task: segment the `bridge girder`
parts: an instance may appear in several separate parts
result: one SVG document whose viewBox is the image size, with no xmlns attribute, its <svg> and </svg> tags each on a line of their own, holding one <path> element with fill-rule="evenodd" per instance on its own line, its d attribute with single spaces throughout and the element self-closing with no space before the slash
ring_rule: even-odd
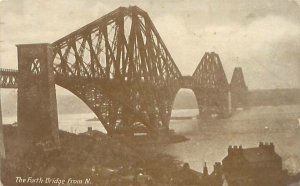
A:
<svg viewBox="0 0 300 186">
<path fill-rule="evenodd" d="M 205 53 L 198 66 L 192 76 L 182 76 L 170 54 L 147 13 L 136 6 L 127 8 L 121 7 L 97 20 L 58 40 L 52 44 L 53 52 L 53 63 L 55 78 L 55 83 L 65 88 L 73 93 L 86 103 L 96 115 L 109 133 L 116 133 L 124 131 L 136 131 L 155 132 L 161 129 L 168 129 L 172 107 L 177 91 L 181 88 L 189 88 L 193 90 L 196 96 L 200 114 L 225 114 L 228 110 L 228 95 L 229 87 L 225 73 L 219 57 L 216 53 Z M 17 88 L 17 71 L 0 69 L 0 88 Z M 236 87 L 233 80 L 231 88 Z"/>
<path fill-rule="evenodd" d="M 116 132 L 122 128 L 131 128 L 136 125 L 145 126 L 148 130 L 153 131 L 163 128 L 168 128 L 168 125 L 174 98 L 176 93 L 180 87 L 179 81 L 181 74 L 147 13 L 137 7 L 131 7 L 127 8 L 121 7 L 114 11 L 91 23 L 63 38 L 53 43 L 54 57 L 54 68 L 57 84 L 71 91 L 81 99 L 93 110 L 108 132 Z"/>
<path fill-rule="evenodd" d="M 232 97 L 232 107 L 235 109 L 239 107 L 243 107 L 243 108 L 247 107 L 248 103 L 248 95 L 247 97 L 248 92 L 248 88 L 246 85 L 242 69 L 241 67 L 236 67 L 234 70 L 231 81 L 230 85 L 230 89 Z"/>
<path fill-rule="evenodd" d="M 17 70 L 7 69 L 0 69 L 0 88 L 17 88 L 17 76 L 18 72 Z"/>
<path fill-rule="evenodd" d="M 216 114 L 223 116 L 227 115 L 229 111 L 229 106 L 228 93 L 229 87 L 225 72 L 218 54 L 212 52 L 210 53 L 206 52 L 202 58 L 198 66 L 192 75 L 193 81 L 192 89 L 194 92 L 197 100 L 200 116 L 201 114 L 205 115 Z"/>
</svg>

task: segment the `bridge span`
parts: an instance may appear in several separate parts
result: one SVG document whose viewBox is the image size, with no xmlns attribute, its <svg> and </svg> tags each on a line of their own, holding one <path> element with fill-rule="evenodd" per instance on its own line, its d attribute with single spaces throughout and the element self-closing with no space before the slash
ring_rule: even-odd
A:
<svg viewBox="0 0 300 186">
<path fill-rule="evenodd" d="M 149 16 L 146 12 L 134 6 L 129 8 L 121 7 L 51 44 L 35 44 L 17 45 L 18 53 L 18 70 L 0 69 L 0 88 L 18 88 L 18 121 L 20 130 L 27 140 L 36 142 L 50 140 L 59 145 L 55 84 L 67 89 L 81 99 L 96 115 L 109 134 L 121 133 L 125 131 L 133 133 L 141 130 L 154 135 L 169 128 L 169 124 L 173 103 L 179 88 L 187 88 L 193 91 L 197 100 L 200 116 L 206 116 L 213 113 L 222 116 L 228 116 L 232 110 L 231 106 L 238 107 L 246 104 L 247 87 L 245 83 L 241 68 L 236 68 L 232 80 L 228 83 L 220 58 L 215 52 L 205 53 L 192 76 L 183 76 L 179 70 Z"/>
</svg>

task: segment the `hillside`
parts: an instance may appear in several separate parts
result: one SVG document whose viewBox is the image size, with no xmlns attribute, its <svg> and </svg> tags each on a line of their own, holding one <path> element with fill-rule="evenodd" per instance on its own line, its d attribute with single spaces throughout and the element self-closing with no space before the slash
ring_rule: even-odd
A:
<svg viewBox="0 0 300 186">
<path fill-rule="evenodd" d="M 250 107 L 251 106 L 267 106 L 286 105 L 291 105 L 300 104 L 300 89 L 270 89 L 268 90 L 253 90 L 249 91 L 248 99 Z"/>
<path fill-rule="evenodd" d="M 91 112 L 89 108 L 77 97 L 74 95 L 71 94 L 67 95 L 57 95 L 57 100 L 58 110 L 59 114 L 70 114 L 83 113 L 87 113 Z M 17 113 L 17 92 L 15 91 L 2 91 L 2 97 L 1 95 L 2 101 L 2 112 L 4 116 L 15 116 Z M 196 100 L 194 94 L 190 91 L 179 91 L 176 97 L 176 98 L 173 109 L 182 109 L 197 108 Z"/>
<path fill-rule="evenodd" d="M 300 104 L 300 89 L 272 89 L 268 90 L 250 90 L 248 94 L 249 106 L 266 106 L 287 105 L 291 105 Z M 88 113 L 92 111 L 78 98 L 71 94 L 66 95 L 57 95 L 58 111 L 61 114 L 84 113 Z M 192 109 L 197 108 L 197 102 L 194 93 L 191 91 L 184 90 L 180 90 L 177 94 L 174 102 L 173 109 Z M 12 116 L 16 115 L 17 101 L 17 91 L 3 91 L 1 96 L 2 100 L 2 111 L 4 116 Z"/>
</svg>

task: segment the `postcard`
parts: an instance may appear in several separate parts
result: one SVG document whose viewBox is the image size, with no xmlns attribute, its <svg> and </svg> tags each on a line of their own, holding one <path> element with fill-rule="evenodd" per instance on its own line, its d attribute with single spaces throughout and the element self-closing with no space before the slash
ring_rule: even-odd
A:
<svg viewBox="0 0 300 186">
<path fill-rule="evenodd" d="M 194 186 L 300 186 L 300 0 L 294 0 L 125 0 L 0 0 L 0 128 L 1 186 Z"/>
</svg>

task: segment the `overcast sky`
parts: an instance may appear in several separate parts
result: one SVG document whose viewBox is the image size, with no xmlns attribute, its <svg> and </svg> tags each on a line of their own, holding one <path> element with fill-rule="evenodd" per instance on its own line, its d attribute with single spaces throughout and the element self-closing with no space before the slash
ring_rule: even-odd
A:
<svg viewBox="0 0 300 186">
<path fill-rule="evenodd" d="M 148 1 L 122 0 L 112 1 L 96 0 L 0 0 L 0 38 L 1 42 L 0 55 L 2 68 L 17 68 L 17 56 L 15 44 L 52 42 L 121 6 L 137 5 L 148 13 L 175 61 L 183 75 L 191 75 L 206 51 L 214 51 L 219 54 L 226 72 L 229 81 L 231 77 L 234 66 L 242 66 L 246 81 L 250 89 L 279 88 L 300 88 L 300 13 L 299 2 L 291 0 L 159 0 Z"/>
</svg>

